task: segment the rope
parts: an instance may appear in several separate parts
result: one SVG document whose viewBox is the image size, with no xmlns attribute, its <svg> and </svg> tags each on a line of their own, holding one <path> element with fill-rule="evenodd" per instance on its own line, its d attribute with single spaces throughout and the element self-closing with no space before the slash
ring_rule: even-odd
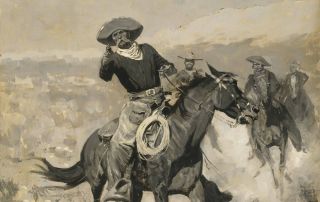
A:
<svg viewBox="0 0 320 202">
<path fill-rule="evenodd" d="M 169 125 L 167 121 L 162 115 L 156 114 L 145 119 L 139 126 L 136 133 L 136 139 L 137 149 L 139 154 L 141 158 L 145 160 L 149 160 L 160 153 L 162 153 L 167 150 L 170 140 L 170 132 Z M 148 127 L 153 123 L 154 123 L 156 122 L 160 123 L 160 127 L 162 127 L 163 131 L 163 135 L 160 143 L 157 147 L 153 148 L 150 147 L 144 140 L 144 135 L 147 128 Z M 160 128 L 159 128 L 156 134 L 156 136 L 155 140 L 156 140 L 160 132 Z"/>
</svg>

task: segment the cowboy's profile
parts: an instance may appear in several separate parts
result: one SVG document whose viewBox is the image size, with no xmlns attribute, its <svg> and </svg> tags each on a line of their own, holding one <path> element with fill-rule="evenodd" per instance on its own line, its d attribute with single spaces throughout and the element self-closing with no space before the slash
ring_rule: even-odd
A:
<svg viewBox="0 0 320 202">
<path fill-rule="evenodd" d="M 152 111 L 163 103 L 164 99 L 164 94 L 160 84 L 159 71 L 166 71 L 167 75 L 177 72 L 173 64 L 164 59 L 150 44 L 138 44 L 135 40 L 139 37 L 144 27 L 138 22 L 131 18 L 116 18 L 103 25 L 98 34 L 97 39 L 100 43 L 106 45 L 106 51 L 101 61 L 100 76 L 104 81 L 110 81 L 115 74 L 118 77 L 121 84 L 127 91 L 129 96 L 129 100 L 123 107 L 119 119 L 119 125 L 116 131 L 110 141 L 110 146 L 107 158 L 109 163 L 108 174 L 108 189 L 110 190 L 121 178 L 125 177 L 125 173 L 130 171 L 128 165 L 132 157 L 133 150 L 135 146 L 135 137 L 136 131 L 139 125 L 144 119 L 150 115 Z M 108 134 L 103 134 L 101 139 L 109 139 Z M 116 46 L 116 50 L 114 53 L 109 46 Z"/>
</svg>

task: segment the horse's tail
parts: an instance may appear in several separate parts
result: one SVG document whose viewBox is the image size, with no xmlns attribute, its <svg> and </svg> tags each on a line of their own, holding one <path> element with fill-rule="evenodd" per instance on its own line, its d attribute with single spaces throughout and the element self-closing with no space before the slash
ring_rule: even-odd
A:
<svg viewBox="0 0 320 202">
<path fill-rule="evenodd" d="M 52 181 L 61 182 L 65 183 L 67 186 L 63 188 L 67 188 L 66 189 L 75 187 L 85 181 L 86 179 L 84 172 L 84 170 L 81 165 L 80 161 L 68 168 L 59 168 L 54 166 L 44 158 L 39 159 L 46 165 L 46 167 L 40 166 L 42 165 L 36 165 L 41 169 L 36 171 L 31 171 L 31 172 L 39 174 Z"/>
</svg>

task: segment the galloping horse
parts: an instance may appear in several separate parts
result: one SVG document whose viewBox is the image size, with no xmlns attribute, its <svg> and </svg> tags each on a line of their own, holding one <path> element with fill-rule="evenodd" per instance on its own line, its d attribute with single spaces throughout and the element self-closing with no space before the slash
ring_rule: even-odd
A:
<svg viewBox="0 0 320 202">
<path fill-rule="evenodd" d="M 250 137 L 250 142 L 253 148 L 253 151 L 256 156 L 262 163 L 261 168 L 267 162 L 271 169 L 275 186 L 278 188 L 279 184 L 278 180 L 275 176 L 274 163 L 270 153 L 269 148 L 276 146 L 280 148 L 280 163 L 279 163 L 281 190 L 282 190 L 283 178 L 285 169 L 286 157 L 286 150 L 288 141 L 288 137 L 297 151 L 301 151 L 302 143 L 300 131 L 295 122 L 287 110 L 285 106 L 280 103 L 272 97 L 268 85 L 253 85 L 247 87 L 245 94 L 250 103 L 254 104 L 259 110 L 257 115 L 257 119 L 253 120 Z"/>
<path fill-rule="evenodd" d="M 316 119 L 314 106 L 310 98 L 303 87 L 308 77 L 304 73 L 298 72 L 303 76 L 299 76 L 298 79 L 291 79 L 291 74 L 288 75 L 286 79 L 282 82 L 281 87 L 279 91 L 280 97 L 281 102 L 283 103 L 297 123 L 302 123 L 301 126 L 304 126 L 307 130 L 311 130 L 316 123 Z"/>
<path fill-rule="evenodd" d="M 133 201 L 137 202 L 141 201 L 143 191 L 152 191 L 156 202 L 167 202 L 169 194 L 182 194 L 187 196 L 192 201 L 213 202 L 218 201 L 220 202 L 229 201 L 233 198 L 230 194 L 220 192 L 216 184 L 207 180 L 202 174 L 203 159 L 200 144 L 213 117 L 214 110 L 218 110 L 237 120 L 241 124 L 247 124 L 249 119 L 255 117 L 255 113 L 241 91 L 237 86 L 237 81 L 227 73 L 220 72 L 209 65 L 212 74 L 198 80 L 183 94 L 176 108 L 168 118 L 171 134 L 171 138 L 167 150 L 156 158 L 147 161 L 140 158 L 136 152 L 132 169 L 131 180 L 131 199 L 120 199 L 123 201 Z M 88 139 L 83 148 L 80 161 L 69 168 L 57 168 L 50 164 L 46 159 L 41 159 L 46 165 L 46 167 L 40 165 L 41 171 L 34 171 L 47 177 L 49 180 L 62 182 L 66 183 L 69 187 L 75 187 L 86 180 L 91 186 L 91 190 L 95 201 L 99 201 L 105 184 L 108 180 L 106 170 L 108 162 L 105 156 L 108 151 L 104 145 L 100 144 L 97 133 L 97 129 Z M 121 190 L 123 183 L 120 182 L 117 187 Z M 116 126 L 117 124 L 116 120 L 109 124 Z"/>
</svg>

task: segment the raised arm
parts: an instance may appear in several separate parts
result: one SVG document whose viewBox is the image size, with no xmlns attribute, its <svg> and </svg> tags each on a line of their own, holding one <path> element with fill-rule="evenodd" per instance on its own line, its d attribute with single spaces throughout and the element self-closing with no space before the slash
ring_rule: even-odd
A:
<svg viewBox="0 0 320 202">
<path fill-rule="evenodd" d="M 114 73 L 115 67 L 115 63 L 113 57 L 113 53 L 109 45 L 108 47 L 107 45 L 106 50 L 101 60 L 101 65 L 99 73 L 99 77 L 105 81 L 107 82 L 111 80 Z"/>
<path fill-rule="evenodd" d="M 168 62 L 168 61 L 161 56 L 152 46 L 147 44 L 151 49 L 152 50 L 155 63 L 157 70 L 163 71 L 169 76 L 173 74 L 177 73 L 177 69 L 174 67 L 173 63 Z"/>
</svg>

